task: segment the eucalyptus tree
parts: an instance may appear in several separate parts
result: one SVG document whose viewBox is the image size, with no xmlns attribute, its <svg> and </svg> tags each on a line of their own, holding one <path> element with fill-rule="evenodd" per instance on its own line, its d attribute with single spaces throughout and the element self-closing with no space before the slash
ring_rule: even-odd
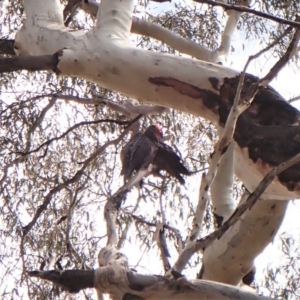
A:
<svg viewBox="0 0 300 300">
<path fill-rule="evenodd" d="M 225 299 L 270 299 L 241 289 L 242 282 L 252 283 L 254 260 L 273 239 L 282 222 L 289 200 L 297 199 L 299 192 L 299 113 L 269 84 L 289 62 L 297 63 L 300 32 L 297 16 L 298 1 L 271 1 L 263 4 L 246 1 L 232 3 L 198 0 L 193 4 L 180 3 L 171 11 L 159 16 L 151 15 L 147 2 L 104 0 L 100 3 L 93 1 L 26 0 L 22 2 L 4 2 L 1 26 L 0 60 L 1 82 L 1 166 L 0 190 L 3 203 L 1 210 L 2 298 L 34 298 L 65 297 L 60 291 L 60 287 L 69 292 L 81 292 L 74 298 L 93 297 L 85 288 L 95 288 L 100 299 L 104 293 L 115 299 L 183 299 L 190 298 Z M 165 140 L 178 150 L 194 176 L 187 179 L 186 188 L 180 187 L 176 181 L 165 175 L 161 178 L 147 177 L 143 186 L 138 188 L 133 184 L 140 180 L 134 177 L 124 185 L 120 173 L 119 153 L 129 136 L 159 120 L 165 128 Z M 261 39 L 261 51 L 249 59 L 243 71 L 239 72 L 226 66 L 234 32 L 237 28 L 246 35 Z M 261 79 L 247 73 L 247 67 L 254 59 L 267 52 L 279 57 L 277 62 Z M 272 296 L 286 295 L 297 297 L 294 281 L 288 285 L 295 288 L 283 292 L 275 287 Z M 53 281 L 53 285 L 34 277 Z M 140 177 L 150 174 L 146 171 Z"/>
</svg>

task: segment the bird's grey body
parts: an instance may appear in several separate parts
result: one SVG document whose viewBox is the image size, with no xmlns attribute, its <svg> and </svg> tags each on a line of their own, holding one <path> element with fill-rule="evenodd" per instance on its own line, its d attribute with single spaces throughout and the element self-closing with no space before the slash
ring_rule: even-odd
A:
<svg viewBox="0 0 300 300">
<path fill-rule="evenodd" d="M 191 174 L 182 163 L 180 158 L 171 147 L 160 141 L 162 137 L 162 127 L 158 124 L 152 125 L 147 128 L 144 133 L 138 133 L 132 137 L 132 138 L 124 147 L 121 152 L 122 169 L 121 173 L 124 177 L 125 182 L 133 175 L 134 171 L 144 170 L 152 166 L 151 174 L 155 175 L 160 175 L 159 171 L 164 170 L 172 176 L 178 179 L 182 185 L 185 182 L 181 174 L 187 175 Z"/>
</svg>

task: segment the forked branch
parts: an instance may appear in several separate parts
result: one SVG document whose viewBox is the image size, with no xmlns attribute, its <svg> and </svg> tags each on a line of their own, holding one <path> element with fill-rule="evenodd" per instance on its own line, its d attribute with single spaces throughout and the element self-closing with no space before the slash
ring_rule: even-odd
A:
<svg viewBox="0 0 300 300">
<path fill-rule="evenodd" d="M 203 220 L 204 212 L 207 206 L 209 199 L 209 195 L 208 193 L 211 185 L 217 172 L 222 155 L 225 153 L 232 140 L 236 125 L 237 120 L 240 114 L 248 108 L 261 86 L 265 87 L 278 73 L 295 53 L 300 37 L 300 28 L 296 30 L 296 31 L 285 53 L 273 67 L 264 78 L 253 84 L 249 88 L 241 98 L 241 94 L 243 89 L 244 80 L 246 73 L 246 69 L 251 61 L 269 49 L 276 44 L 275 42 L 257 54 L 249 58 L 240 77 L 235 96 L 233 105 L 231 109 L 222 135 L 216 145 L 210 164 L 209 169 L 206 175 L 203 175 L 200 188 L 199 199 L 196 214 L 193 223 L 193 228 L 187 244 L 184 250 L 179 257 L 173 268 L 176 271 L 181 272 L 195 250 L 195 242 L 200 232 Z M 226 85 L 225 85 L 223 92 L 227 96 Z M 277 40 L 278 43 L 279 38 Z"/>
</svg>

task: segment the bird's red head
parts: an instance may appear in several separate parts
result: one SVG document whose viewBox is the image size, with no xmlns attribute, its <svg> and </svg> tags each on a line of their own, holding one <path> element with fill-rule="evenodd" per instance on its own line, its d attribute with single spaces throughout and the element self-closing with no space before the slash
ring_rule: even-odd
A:
<svg viewBox="0 0 300 300">
<path fill-rule="evenodd" d="M 156 129 L 155 134 L 158 140 L 162 139 L 163 137 L 163 128 L 161 123 L 157 123 L 154 125 Z"/>
</svg>

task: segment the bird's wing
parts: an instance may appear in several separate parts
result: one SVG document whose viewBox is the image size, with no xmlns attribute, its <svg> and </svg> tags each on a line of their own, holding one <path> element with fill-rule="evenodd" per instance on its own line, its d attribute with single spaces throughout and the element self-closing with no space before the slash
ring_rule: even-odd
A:
<svg viewBox="0 0 300 300">
<path fill-rule="evenodd" d="M 163 170 L 167 171 L 170 175 L 176 178 L 183 184 L 185 182 L 181 174 L 186 175 L 190 175 L 191 173 L 183 164 L 181 160 L 181 159 L 171 147 L 164 143 L 160 142 L 159 141 L 159 145 L 157 153 L 154 160 L 154 164 L 157 166 L 158 170 Z"/>
</svg>

